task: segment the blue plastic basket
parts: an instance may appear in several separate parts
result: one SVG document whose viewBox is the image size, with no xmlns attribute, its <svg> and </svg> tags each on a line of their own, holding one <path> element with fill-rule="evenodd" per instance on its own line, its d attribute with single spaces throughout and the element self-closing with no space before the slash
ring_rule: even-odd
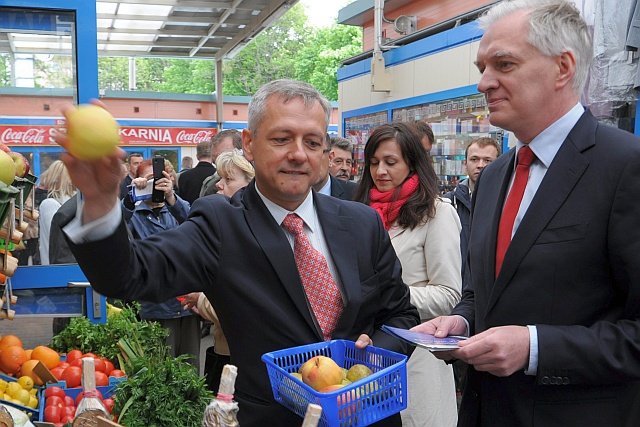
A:
<svg viewBox="0 0 640 427">
<path fill-rule="evenodd" d="M 262 359 L 266 364 L 275 400 L 298 415 L 304 417 L 308 404 L 312 403 L 320 405 L 323 410 L 319 425 L 325 427 L 366 426 L 397 413 L 407 407 L 407 389 L 406 366 L 407 357 L 398 353 L 372 346 L 357 350 L 353 341 L 334 340 L 301 346 L 263 354 Z M 373 374 L 330 393 L 320 393 L 289 374 L 298 371 L 301 365 L 309 359 L 316 356 L 328 356 L 340 366 L 347 369 L 356 364 L 364 364 L 372 370 Z"/>
<path fill-rule="evenodd" d="M 8 405 L 23 411 L 27 414 L 32 421 L 38 420 L 39 414 L 39 408 L 32 408 L 19 404 L 12 402 L 6 401 L 0 398 L 0 402 L 5 405 Z M 9 382 L 14 382 L 18 380 L 13 377 L 2 374 L 0 374 L 0 379 Z M 35 397 L 39 400 L 39 406 L 42 399 L 42 389 L 39 387 L 35 387 L 38 391 Z"/>
</svg>

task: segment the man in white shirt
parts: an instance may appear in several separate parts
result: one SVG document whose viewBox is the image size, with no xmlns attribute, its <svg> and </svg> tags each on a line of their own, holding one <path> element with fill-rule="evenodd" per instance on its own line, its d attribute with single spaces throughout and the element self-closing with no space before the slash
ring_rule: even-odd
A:
<svg viewBox="0 0 640 427">
<path fill-rule="evenodd" d="M 328 337 L 354 340 L 361 348 L 374 342 L 378 346 L 410 354 L 411 348 L 378 330 L 382 323 L 407 328 L 417 325 L 419 315 L 411 304 L 408 289 L 401 279 L 400 265 L 377 213 L 366 206 L 313 193 L 310 186 L 318 180 L 331 108 L 329 103 L 309 84 L 289 80 L 279 80 L 264 85 L 253 97 L 249 107 L 249 129 L 243 131 L 243 153 L 255 166 L 255 180 L 231 198 L 215 197 L 200 198 L 193 205 L 188 219 L 180 226 L 143 241 L 129 242 L 117 204 L 117 155 L 94 162 L 84 162 L 65 154 L 64 159 L 83 196 L 76 216 L 65 228 L 73 253 L 94 288 L 107 296 L 156 301 L 193 292 L 204 292 L 217 313 L 229 344 L 232 361 L 239 369 L 235 396 L 240 405 L 239 421 L 244 427 L 263 426 L 287 427 L 301 423 L 299 418 L 274 402 L 265 368 L 259 358 L 266 352 L 321 341 Z M 307 240 L 324 259 L 323 271 L 332 278 L 320 293 L 332 290 L 332 308 L 339 304 L 340 310 L 329 315 L 334 324 L 327 330 L 326 313 L 316 314 L 318 295 L 307 293 L 308 272 L 302 275 L 297 266 L 298 239 Z M 283 223 L 292 214 L 302 219 L 305 238 L 285 230 Z M 393 416 L 375 425 L 400 426 L 399 416 Z M 60 134 L 57 141 L 64 146 L 68 141 Z"/>
<path fill-rule="evenodd" d="M 585 427 L 640 425 L 640 232 L 640 143 L 632 134 L 600 124 L 579 102 L 593 55 L 588 27 L 570 2 L 559 0 L 518 0 L 497 3 L 479 22 L 485 31 L 478 49 L 476 64 L 482 75 L 477 88 L 486 95 L 491 124 L 512 131 L 519 141 L 516 147 L 486 167 L 476 183 L 469 246 L 470 284 L 451 316 L 439 317 L 415 328 L 438 336 L 472 334 L 457 350 L 437 354 L 442 359 L 457 358 L 471 364 L 460 410 L 459 426 L 566 426 Z"/>
</svg>

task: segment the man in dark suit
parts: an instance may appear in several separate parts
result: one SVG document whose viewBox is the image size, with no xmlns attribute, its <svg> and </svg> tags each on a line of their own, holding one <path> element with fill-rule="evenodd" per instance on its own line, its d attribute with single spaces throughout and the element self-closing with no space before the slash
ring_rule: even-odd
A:
<svg viewBox="0 0 640 427">
<path fill-rule="evenodd" d="M 256 180 L 230 198 L 212 196 L 199 199 L 192 207 L 189 218 L 180 226 L 142 241 L 129 242 L 117 203 L 117 182 L 114 178 L 115 169 L 119 168 L 117 155 L 99 162 L 83 162 L 67 154 L 62 155 L 71 175 L 82 194 L 81 214 L 64 227 L 75 256 L 94 288 L 107 296 L 159 301 L 175 296 L 203 291 L 216 310 L 229 344 L 232 363 L 239 367 L 235 394 L 240 406 L 239 421 L 243 427 L 266 426 L 287 427 L 300 424 L 300 419 L 273 400 L 265 367 L 259 358 L 266 352 L 321 341 L 329 337 L 355 340 L 359 348 L 372 344 L 409 354 L 411 348 L 378 330 L 382 323 L 407 328 L 418 324 L 418 311 L 411 305 L 408 289 L 401 280 L 401 268 L 379 217 L 373 210 L 359 203 L 343 201 L 312 192 L 311 185 L 317 180 L 331 108 L 329 103 L 309 84 L 288 80 L 278 80 L 263 86 L 253 97 L 249 107 L 249 129 L 243 132 L 243 154 L 255 164 Z M 307 293 L 308 269 L 298 268 L 300 241 L 307 239 L 305 248 L 323 260 L 314 266 L 326 274 L 319 294 L 330 295 L 332 311 L 315 311 L 318 295 Z M 378 425 L 400 426 L 399 416 L 393 416 Z M 286 225 L 291 220 L 305 223 L 293 234 Z M 64 146 L 67 142 L 64 135 L 57 135 L 57 141 Z"/>
<path fill-rule="evenodd" d="M 333 138 L 330 139 L 329 135 L 327 135 L 319 170 L 319 178 L 313 185 L 313 187 L 317 192 L 344 200 L 353 200 L 353 196 L 357 187 L 355 183 L 345 180 L 339 179 L 330 174 L 330 163 L 331 147 L 330 142 Z"/>
<path fill-rule="evenodd" d="M 216 169 L 212 162 L 212 140 L 199 142 L 196 148 L 196 155 L 198 162 L 194 168 L 181 172 L 178 182 L 178 195 L 183 199 L 187 201 L 191 204 L 199 197 L 200 191 L 204 180 L 215 173 Z"/>
<path fill-rule="evenodd" d="M 526 0 L 498 3 L 480 22 L 485 31 L 477 53 L 477 65 L 482 75 L 477 89 L 486 94 L 492 124 L 512 131 L 519 140 L 515 148 L 485 168 L 476 185 L 469 246 L 470 286 L 451 315 L 434 319 L 415 329 L 440 336 L 471 333 L 454 351 L 437 354 L 442 358 L 457 358 L 472 364 L 459 415 L 459 426 L 577 426 L 640 426 L 640 231 L 640 143 L 632 134 L 600 124 L 578 102 L 587 77 L 592 50 L 588 28 L 573 5 L 562 0 Z"/>
</svg>

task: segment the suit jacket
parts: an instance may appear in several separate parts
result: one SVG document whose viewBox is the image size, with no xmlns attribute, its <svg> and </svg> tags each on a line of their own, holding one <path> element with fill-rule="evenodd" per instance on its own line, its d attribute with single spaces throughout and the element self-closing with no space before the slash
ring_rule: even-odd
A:
<svg viewBox="0 0 640 427">
<path fill-rule="evenodd" d="M 180 177 L 178 183 L 178 195 L 191 204 L 199 197 L 201 188 L 203 183 L 206 178 L 212 175 L 216 172 L 215 166 L 211 163 L 206 161 L 200 161 L 195 167 L 180 174 Z"/>
<path fill-rule="evenodd" d="M 640 425 L 638 398 L 640 390 L 640 264 L 640 144 L 634 135 L 598 123 L 589 112 L 585 112 L 558 151 L 510 244 L 499 276 L 494 280 L 496 239 L 499 219 L 513 168 L 515 149 L 500 157 L 484 170 L 476 187 L 469 248 L 471 288 L 464 291 L 463 300 L 454 311 L 469 320 L 472 334 L 500 325 L 537 325 L 539 352 L 537 377 L 519 373 L 503 378 L 471 370 L 460 413 L 460 426 L 633 426 Z"/>
<path fill-rule="evenodd" d="M 78 262 L 95 289 L 106 296 L 156 301 L 196 291 L 204 292 L 218 314 L 230 348 L 232 363 L 238 366 L 239 373 L 236 384 L 236 396 L 240 406 L 239 422 L 245 427 L 269 425 L 287 427 L 300 424 L 300 418 L 274 402 L 265 367 L 259 358 L 266 352 L 322 341 L 322 336 L 311 316 L 290 245 L 283 231 L 270 214 L 252 183 L 229 199 L 219 194 L 200 198 L 192 207 L 189 219 L 178 227 L 139 241 L 129 242 L 123 223 L 117 232 L 103 240 L 79 245 L 71 245 Z M 412 348 L 378 330 L 383 323 L 408 329 L 418 323 L 417 311 L 411 304 L 407 286 L 402 282 L 400 265 L 378 214 L 363 204 L 344 201 L 314 193 L 316 211 L 325 233 L 333 233 L 327 243 L 340 278 L 346 305 L 332 337 L 354 340 L 362 333 L 369 334 L 375 345 L 410 354 Z"/>
<path fill-rule="evenodd" d="M 355 192 L 357 188 L 357 184 L 353 182 L 349 181 L 343 181 L 333 177 L 334 176 L 330 176 L 331 188 L 331 196 L 344 200 L 352 200 Z"/>
</svg>

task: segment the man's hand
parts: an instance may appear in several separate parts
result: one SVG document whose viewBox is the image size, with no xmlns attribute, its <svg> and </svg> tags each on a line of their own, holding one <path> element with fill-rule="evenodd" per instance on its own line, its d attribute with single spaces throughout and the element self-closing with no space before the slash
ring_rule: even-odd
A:
<svg viewBox="0 0 640 427">
<path fill-rule="evenodd" d="M 373 342 L 371 338 L 366 334 L 361 334 L 358 338 L 355 344 L 356 344 L 356 348 L 360 349 L 364 349 L 365 347 L 369 345 L 373 345 Z"/>
<path fill-rule="evenodd" d="M 462 316 L 456 315 L 444 316 L 437 317 L 414 327 L 410 329 L 412 331 L 425 333 L 433 335 L 439 338 L 443 338 L 452 335 L 465 335 L 468 333 L 466 324 Z M 451 351 L 443 351 L 431 352 L 435 357 L 441 360 L 448 361 L 456 358 L 455 353 L 456 349 Z"/>
<path fill-rule="evenodd" d="M 109 212 L 119 200 L 119 188 L 122 176 L 121 161 L 126 154 L 123 150 L 118 148 L 112 156 L 90 161 L 80 160 L 65 152 L 61 157 L 67 168 L 70 176 L 74 184 L 83 195 L 84 205 L 82 222 L 87 223 L 99 218 Z M 68 138 L 64 132 L 57 132 L 54 137 L 56 142 L 66 149 L 69 143 Z M 75 107 L 67 106 L 62 111 L 65 116 Z M 103 107 L 99 101 L 92 102 Z"/>
<path fill-rule="evenodd" d="M 439 338 L 443 338 L 452 335 L 465 335 L 468 333 L 467 329 L 467 325 L 462 317 L 458 315 L 451 316 L 440 316 L 423 323 L 412 328 L 411 331 L 425 333 L 433 335 Z"/>
<path fill-rule="evenodd" d="M 529 337 L 529 329 L 525 326 L 503 326 L 490 329 L 459 343 L 460 348 L 451 352 L 452 356 L 474 366 L 477 371 L 484 371 L 500 377 L 508 376 L 517 371 L 524 369 L 528 365 L 530 344 Z"/>
</svg>

